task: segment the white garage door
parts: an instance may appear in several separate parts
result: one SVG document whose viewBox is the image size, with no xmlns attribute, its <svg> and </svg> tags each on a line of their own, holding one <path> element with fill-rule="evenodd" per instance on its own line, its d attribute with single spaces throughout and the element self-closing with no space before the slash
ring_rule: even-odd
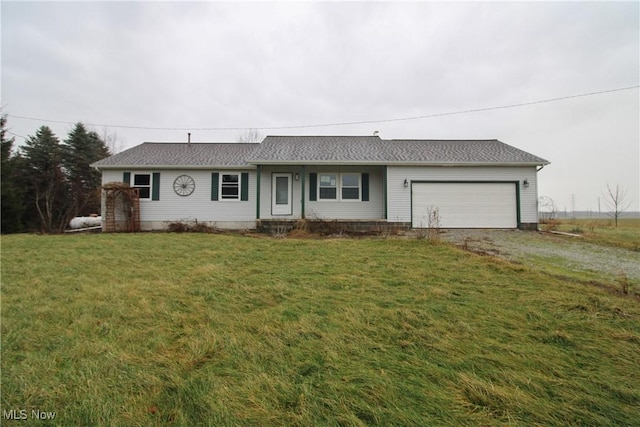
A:
<svg viewBox="0 0 640 427">
<path fill-rule="evenodd" d="M 514 183 L 439 183 L 435 182 L 423 183 L 412 183 L 412 227 L 417 228 L 425 228 L 429 227 L 428 213 L 434 208 L 438 208 L 440 228 L 517 228 L 516 188 Z"/>
</svg>

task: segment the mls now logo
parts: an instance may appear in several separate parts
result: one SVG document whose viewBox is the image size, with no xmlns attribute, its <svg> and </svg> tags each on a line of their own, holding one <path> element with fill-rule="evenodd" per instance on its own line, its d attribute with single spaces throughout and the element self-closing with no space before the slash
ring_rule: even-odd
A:
<svg viewBox="0 0 640 427">
<path fill-rule="evenodd" d="M 53 420 L 56 416 L 56 412 L 49 412 L 37 410 L 32 410 L 31 413 L 31 417 L 36 419 L 43 420 Z"/>
<path fill-rule="evenodd" d="M 3 410 L 3 411 L 2 415 L 4 419 L 19 420 L 25 420 L 29 417 L 28 416 L 27 410 L 21 409 L 12 409 L 8 410 Z"/>
<path fill-rule="evenodd" d="M 29 418 L 41 420 L 53 420 L 56 416 L 56 412 L 50 412 L 38 410 L 31 410 L 31 413 L 24 409 L 12 409 L 8 410 L 2 410 L 2 418 L 10 420 L 25 420 Z"/>
</svg>

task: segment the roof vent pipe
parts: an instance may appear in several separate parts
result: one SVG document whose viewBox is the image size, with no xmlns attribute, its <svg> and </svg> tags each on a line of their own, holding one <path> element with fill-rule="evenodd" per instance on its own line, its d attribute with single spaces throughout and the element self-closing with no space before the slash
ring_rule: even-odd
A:
<svg viewBox="0 0 640 427">
<path fill-rule="evenodd" d="M 191 140 L 191 134 L 189 131 L 188 136 L 188 143 L 190 146 Z"/>
</svg>

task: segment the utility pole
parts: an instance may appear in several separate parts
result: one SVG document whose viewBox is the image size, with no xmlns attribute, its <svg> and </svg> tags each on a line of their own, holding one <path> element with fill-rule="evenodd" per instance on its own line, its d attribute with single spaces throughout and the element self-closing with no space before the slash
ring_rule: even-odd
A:
<svg viewBox="0 0 640 427">
<path fill-rule="evenodd" d="M 574 220 L 575 218 L 575 201 L 576 197 L 575 194 L 573 194 L 571 195 L 572 207 L 572 216 Z"/>
</svg>

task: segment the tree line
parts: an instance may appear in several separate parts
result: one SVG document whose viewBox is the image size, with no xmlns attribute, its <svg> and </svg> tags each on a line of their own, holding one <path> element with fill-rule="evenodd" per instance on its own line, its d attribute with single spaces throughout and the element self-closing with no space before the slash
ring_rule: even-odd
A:
<svg viewBox="0 0 640 427">
<path fill-rule="evenodd" d="M 29 136 L 21 147 L 14 147 L 15 138 L 9 138 L 7 130 L 7 115 L 1 115 L 0 121 L 1 163 L 1 230 L 2 234 L 30 231 L 38 231 L 44 233 L 59 233 L 64 231 L 73 217 L 100 213 L 101 197 L 101 173 L 89 165 L 111 154 L 104 140 L 94 131 L 89 130 L 81 123 L 76 123 L 63 142 L 46 126 L 41 126 L 33 136 Z"/>
</svg>

